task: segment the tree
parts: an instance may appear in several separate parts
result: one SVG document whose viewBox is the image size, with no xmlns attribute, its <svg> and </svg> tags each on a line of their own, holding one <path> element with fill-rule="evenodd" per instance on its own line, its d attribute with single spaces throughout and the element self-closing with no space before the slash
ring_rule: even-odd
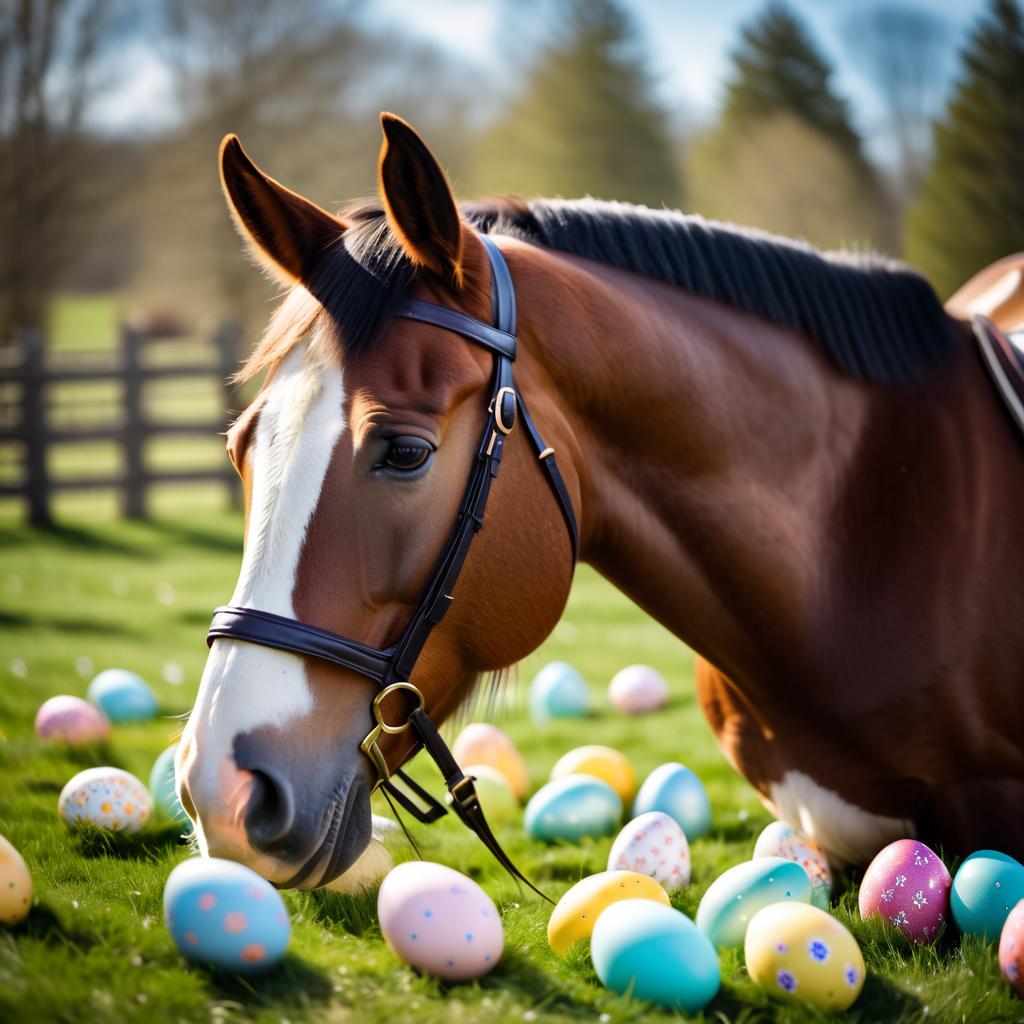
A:
<svg viewBox="0 0 1024 1024">
<path fill-rule="evenodd" d="M 918 202 L 908 218 L 906 240 L 907 256 L 929 275 L 940 294 L 949 295 L 970 276 L 994 260 L 1024 248 L 1024 16 L 1016 0 L 993 0 L 962 53 L 962 70 L 943 119 L 935 128 L 935 158 Z"/>
</svg>

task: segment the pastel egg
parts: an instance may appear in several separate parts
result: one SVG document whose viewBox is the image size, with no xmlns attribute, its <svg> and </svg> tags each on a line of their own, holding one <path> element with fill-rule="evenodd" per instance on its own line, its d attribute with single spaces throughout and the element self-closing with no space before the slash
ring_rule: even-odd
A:
<svg viewBox="0 0 1024 1024">
<path fill-rule="evenodd" d="M 35 719 L 35 731 L 40 738 L 65 743 L 72 746 L 76 746 L 108 740 L 110 733 L 110 722 L 104 713 L 78 696 L 61 695 L 50 698 L 41 705 Z"/>
<path fill-rule="evenodd" d="M 100 672 L 90 683 L 87 694 L 89 701 L 100 709 L 113 723 L 144 720 L 154 717 L 157 712 L 157 701 L 148 684 L 137 674 L 117 667 Z"/>
<path fill-rule="evenodd" d="M 897 926 L 912 941 L 922 943 L 933 941 L 943 931 L 950 912 L 949 896 L 952 878 L 939 856 L 924 844 L 910 838 L 890 843 L 876 855 L 865 872 L 859 892 L 859 909 L 863 920 L 877 915 Z"/>
<path fill-rule="evenodd" d="M 494 903 L 477 883 L 453 869 L 432 862 L 410 861 L 398 865 L 387 875 L 379 890 L 377 906 L 381 931 L 390 948 L 404 963 L 446 981 L 462 981 L 481 977 L 494 968 L 499 961 L 505 945 L 502 924 Z"/>
<path fill-rule="evenodd" d="M 552 769 L 550 776 L 552 780 L 571 774 L 580 774 L 591 775 L 603 780 L 615 790 L 624 803 L 632 799 L 636 790 L 636 775 L 633 766 L 625 756 L 611 747 L 600 745 L 586 745 L 569 751 L 558 760 Z"/>
<path fill-rule="evenodd" d="M 668 702 L 669 692 L 667 683 L 661 674 L 649 666 L 638 664 L 621 669 L 611 680 L 608 690 L 608 697 L 611 704 L 622 713 L 635 715 L 648 713 L 661 709 Z"/>
<path fill-rule="evenodd" d="M 1020 996 L 1024 998 L 1024 900 L 1021 900 L 1010 912 L 1003 927 L 1000 939 L 998 954 L 1000 968 L 1003 977 Z"/>
<path fill-rule="evenodd" d="M 529 777 L 525 760 L 508 736 L 500 729 L 488 723 L 472 723 L 463 728 L 451 748 L 456 761 L 464 770 L 467 765 L 487 764 L 496 769 L 504 776 L 517 799 L 523 801 L 529 788 Z"/>
<path fill-rule="evenodd" d="M 474 785 L 485 817 L 492 827 L 501 827 L 519 818 L 520 806 L 504 775 L 494 767 L 484 764 L 468 765 L 464 770 L 464 774 L 474 777 L 475 781 Z"/>
<path fill-rule="evenodd" d="M 4 836 L 0 835 L 0 925 L 12 927 L 18 924 L 26 918 L 31 908 L 32 900 L 32 880 L 25 862 L 18 851 Z"/>
<path fill-rule="evenodd" d="M 782 901 L 809 903 L 811 898 L 811 881 L 801 865 L 781 858 L 766 857 L 739 864 L 729 869 L 716 879 L 706 891 L 699 905 L 696 917 L 697 925 L 717 948 L 742 946 L 750 920 L 761 908 Z"/>
<path fill-rule="evenodd" d="M 766 826 L 757 839 L 753 853 L 753 860 L 768 856 L 781 857 L 801 865 L 807 873 L 812 883 L 812 904 L 828 911 L 832 880 L 827 855 L 814 839 L 784 822 L 776 821 Z"/>
<path fill-rule="evenodd" d="M 825 1010 L 844 1010 L 853 1004 L 862 989 L 866 974 L 863 956 L 853 936 L 842 923 L 818 907 L 789 902 L 770 904 L 759 910 L 750 921 L 744 945 L 747 970 L 751 978 L 762 990 L 785 1001 L 801 1003 Z"/>
<path fill-rule="evenodd" d="M 589 695 L 584 681 L 575 668 L 564 662 L 552 662 L 542 668 L 532 680 L 529 691 L 529 704 L 531 716 L 536 723 L 543 724 L 554 718 L 586 717 L 589 710 Z"/>
<path fill-rule="evenodd" d="M 689 884 L 691 869 L 689 845 L 683 831 L 675 820 L 663 812 L 653 811 L 632 819 L 619 833 L 612 845 L 607 864 L 609 870 L 624 869 L 648 875 L 671 892 Z"/>
<path fill-rule="evenodd" d="M 690 842 L 706 834 L 711 828 L 711 807 L 704 786 L 693 771 L 676 762 L 670 762 L 657 767 L 642 784 L 633 805 L 632 812 L 633 817 L 652 811 L 661 811 L 668 814 L 678 822 Z"/>
<path fill-rule="evenodd" d="M 1024 896 L 1024 867 L 1015 859 L 998 851 L 982 850 L 972 854 L 963 862 L 953 879 L 950 895 L 950 906 L 955 923 L 963 933 L 977 935 L 993 941 L 1001 932 L 1009 913 Z"/>
<path fill-rule="evenodd" d="M 618 993 L 690 1013 L 703 1008 L 717 993 L 720 983 L 720 968 L 714 948 L 689 918 L 674 908 L 644 900 L 626 900 L 615 904 L 602 913 L 595 924 L 591 941 L 591 957 L 598 977 L 606 987 Z"/>
<path fill-rule="evenodd" d="M 149 818 L 153 809 L 152 799 L 142 783 L 130 773 L 114 767 L 95 767 L 78 773 L 65 785 L 59 797 L 58 808 L 60 816 L 68 827 L 92 826 L 96 828 L 130 832 L 137 831 Z"/>
<path fill-rule="evenodd" d="M 610 786 L 596 777 L 585 775 L 569 775 L 546 784 L 532 796 L 525 810 L 525 828 L 532 838 L 546 842 L 561 840 L 577 841 L 585 837 L 598 837 L 614 833 L 622 815 L 622 801 Z"/>
<path fill-rule="evenodd" d="M 164 750 L 156 759 L 150 772 L 149 788 L 156 807 L 169 818 L 184 825 L 191 825 L 190 819 L 179 801 L 176 790 L 175 756 L 178 746 L 176 742 Z"/>
<path fill-rule="evenodd" d="M 378 886 L 394 866 L 393 858 L 374 828 L 371 835 L 371 839 L 364 851 L 348 869 L 323 887 L 332 891 L 348 894 L 360 893 Z"/>
<path fill-rule="evenodd" d="M 609 870 L 583 878 L 563 894 L 552 912 L 547 929 L 548 944 L 558 956 L 564 956 L 577 941 L 590 938 L 595 924 L 604 911 L 614 903 L 625 900 L 631 902 L 646 900 L 668 906 L 669 898 L 663 887 L 647 875 L 631 871 Z"/>
<path fill-rule="evenodd" d="M 290 938 L 290 919 L 280 893 L 265 879 L 244 865 L 223 859 L 197 857 L 182 862 L 172 870 L 165 885 L 163 905 L 166 925 L 179 951 L 188 959 L 242 974 L 258 973 L 269 969 L 283 957 Z"/>
</svg>

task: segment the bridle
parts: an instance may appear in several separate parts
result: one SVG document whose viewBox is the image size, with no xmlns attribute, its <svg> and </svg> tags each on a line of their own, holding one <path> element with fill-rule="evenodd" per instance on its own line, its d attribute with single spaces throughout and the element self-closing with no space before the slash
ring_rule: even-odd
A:
<svg viewBox="0 0 1024 1024">
<path fill-rule="evenodd" d="M 430 823 L 445 815 L 445 807 L 400 769 L 391 772 L 378 744 L 381 734 L 398 734 L 412 728 L 420 745 L 431 755 L 444 777 L 448 803 L 508 872 L 548 899 L 518 870 L 494 836 L 483 814 L 472 776 L 464 775 L 428 714 L 422 692 L 408 680 L 427 641 L 452 604 L 455 587 L 473 539 L 482 527 L 491 487 L 500 470 L 506 439 L 520 419 L 556 497 L 569 531 L 574 565 L 578 554 L 578 527 L 568 492 L 555 460 L 554 450 L 545 444 L 514 384 L 513 369 L 517 343 L 515 290 L 505 259 L 492 239 L 480 234 L 490 261 L 493 325 L 432 302 L 406 298 L 394 314 L 441 327 L 490 349 L 495 359 L 487 421 L 453 529 L 399 641 L 388 648 L 378 649 L 290 618 L 252 608 L 227 606 L 216 609 L 207 635 L 208 646 L 219 638 L 243 641 L 319 659 L 357 672 L 375 681 L 382 688 L 371 704 L 376 724 L 360 745 L 379 776 L 375 785 L 421 822 Z M 392 725 L 383 717 L 382 702 L 400 690 L 410 695 L 416 704 L 405 720 Z M 427 806 L 421 807 L 393 783 L 396 775 Z M 309 864 L 286 885 L 299 885 L 313 868 Z"/>
</svg>

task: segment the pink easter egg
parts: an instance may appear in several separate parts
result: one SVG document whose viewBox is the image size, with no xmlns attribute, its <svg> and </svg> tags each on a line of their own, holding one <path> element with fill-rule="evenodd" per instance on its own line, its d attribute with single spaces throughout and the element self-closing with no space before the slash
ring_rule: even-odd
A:
<svg viewBox="0 0 1024 1024">
<path fill-rule="evenodd" d="M 1000 940 L 998 955 L 1000 967 L 1003 976 L 1020 997 L 1024 997 L 1024 900 L 1020 900 L 1010 912 L 1003 927 Z"/>
<path fill-rule="evenodd" d="M 103 712 L 88 702 L 76 696 L 62 695 L 50 698 L 39 708 L 35 720 L 35 731 L 40 738 L 62 742 L 74 746 L 106 740 L 110 734 L 110 722 Z"/>
<path fill-rule="evenodd" d="M 867 869 L 860 888 L 859 909 L 863 920 L 877 914 L 896 925 L 914 942 L 925 943 L 933 941 L 942 931 L 949 914 L 949 894 L 952 883 L 950 874 L 937 854 L 924 844 L 910 838 L 891 843 L 878 853 Z"/>
</svg>

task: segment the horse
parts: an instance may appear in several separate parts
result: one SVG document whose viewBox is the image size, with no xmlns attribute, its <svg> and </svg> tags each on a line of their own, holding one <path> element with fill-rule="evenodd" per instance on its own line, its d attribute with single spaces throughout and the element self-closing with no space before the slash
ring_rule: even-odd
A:
<svg viewBox="0 0 1024 1024">
<path fill-rule="evenodd" d="M 725 756 L 774 814 L 815 837 L 836 864 L 863 864 L 890 840 L 916 835 L 959 854 L 984 846 L 1024 855 L 1024 549 L 1017 530 L 1024 497 L 1021 443 L 994 395 L 963 318 L 947 313 L 924 278 L 906 266 L 865 254 L 821 254 L 806 245 L 680 213 L 598 201 L 492 199 L 460 205 L 429 147 L 401 118 L 383 113 L 378 200 L 351 204 L 336 217 L 263 173 L 231 135 L 221 144 L 220 172 L 229 210 L 254 260 L 288 289 L 241 375 L 267 374 L 257 397 L 228 430 L 226 450 L 245 487 L 245 548 L 231 605 L 355 638 L 367 649 L 389 649 L 403 633 L 450 535 L 483 426 L 495 419 L 493 353 L 434 322 L 397 315 L 411 297 L 478 323 L 491 323 L 495 248 L 512 279 L 519 315 L 515 382 L 547 447 L 539 453 L 524 429 L 509 430 L 484 520 L 440 619 L 408 677 L 427 713 L 441 723 L 467 699 L 483 675 L 512 665 L 534 650 L 558 622 L 571 586 L 577 545 L 543 468 L 553 452 L 578 530 L 578 555 L 698 654 L 697 697 Z M 365 743 L 379 713 L 377 682 L 346 665 L 245 641 L 227 631 L 216 635 L 176 759 L 178 789 L 203 853 L 241 860 L 280 886 L 318 887 L 345 872 L 368 846 L 372 789 L 418 750 L 412 730 L 375 731 L 374 766 Z"/>
</svg>

